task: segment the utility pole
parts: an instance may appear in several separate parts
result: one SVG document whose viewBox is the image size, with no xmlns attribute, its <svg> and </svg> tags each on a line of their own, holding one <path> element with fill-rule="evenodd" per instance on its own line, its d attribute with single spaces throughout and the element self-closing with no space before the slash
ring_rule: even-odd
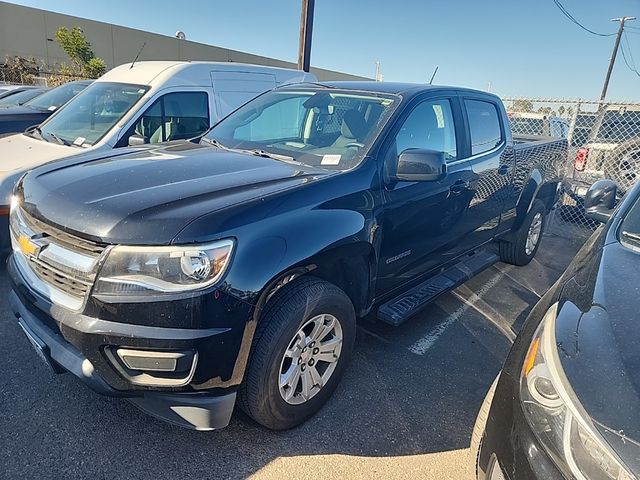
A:
<svg viewBox="0 0 640 480">
<path fill-rule="evenodd" d="M 310 59 L 312 38 L 313 22 L 315 0 L 302 0 L 302 6 L 300 26 L 299 51 L 298 58 L 298 68 L 308 73 L 310 69 Z"/>
<path fill-rule="evenodd" d="M 377 60 L 375 62 L 376 69 L 375 70 L 375 81 L 378 82 L 382 82 L 383 80 L 383 75 L 381 72 L 380 66 L 380 62 L 381 61 Z"/>
<path fill-rule="evenodd" d="M 615 18 L 611 20 L 620 22 L 619 28 L 607 72 L 600 99 L 602 101 L 606 100 L 605 99 L 610 79 L 615 62 L 621 39 L 624 29 L 625 22 L 628 21 L 635 20 L 637 17 L 625 16 L 623 17 Z"/>
</svg>

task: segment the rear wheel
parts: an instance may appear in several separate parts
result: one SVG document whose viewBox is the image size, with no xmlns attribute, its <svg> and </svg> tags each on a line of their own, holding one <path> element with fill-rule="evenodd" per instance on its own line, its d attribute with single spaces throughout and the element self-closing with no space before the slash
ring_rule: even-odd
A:
<svg viewBox="0 0 640 480">
<path fill-rule="evenodd" d="M 610 159 L 605 166 L 605 175 L 615 181 L 622 189 L 627 190 L 633 185 L 640 176 L 640 139 L 636 138 L 621 144 L 610 153 Z"/>
<path fill-rule="evenodd" d="M 339 382 L 350 356 L 355 338 L 355 313 L 350 300 L 343 291 L 328 282 L 309 276 L 293 282 L 280 289 L 267 305 L 255 335 L 250 359 L 245 380 L 239 392 L 239 406 L 258 423 L 275 430 L 291 428 L 305 421 L 319 410 L 329 398 Z"/>
<path fill-rule="evenodd" d="M 512 239 L 508 241 L 501 241 L 499 244 L 499 254 L 502 261 L 508 263 L 521 266 L 527 264 L 532 260 L 536 253 L 543 235 L 544 225 L 544 221 L 546 210 L 544 203 L 539 200 L 535 200 L 531 208 L 519 229 L 514 234 Z"/>
</svg>

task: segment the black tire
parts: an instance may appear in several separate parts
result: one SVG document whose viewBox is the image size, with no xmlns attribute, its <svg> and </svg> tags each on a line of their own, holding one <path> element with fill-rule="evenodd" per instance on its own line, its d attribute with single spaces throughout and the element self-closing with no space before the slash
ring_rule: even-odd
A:
<svg viewBox="0 0 640 480">
<path fill-rule="evenodd" d="M 511 264 L 520 266 L 527 265 L 534 257 L 538 249 L 541 242 L 545 224 L 546 208 L 543 202 L 539 200 L 534 200 L 533 204 L 519 229 L 515 232 L 511 240 L 499 242 L 499 253 L 501 261 Z M 542 218 L 542 223 L 537 242 L 529 254 L 526 249 L 529 230 L 537 214 L 540 214 Z"/>
<path fill-rule="evenodd" d="M 477 477 L 478 461 L 481 447 L 492 401 L 495 393 L 496 388 L 500 375 L 498 374 L 491 385 L 484 399 L 475 422 L 472 433 L 469 452 L 469 457 L 474 466 L 476 475 Z"/>
<path fill-rule="evenodd" d="M 294 427 L 302 423 L 315 414 L 327 401 L 339 383 L 352 351 L 356 332 L 354 308 L 348 296 L 336 286 L 312 276 L 307 276 L 291 282 L 278 291 L 265 307 L 255 334 L 246 374 L 238 394 L 238 406 L 258 423 L 273 430 L 282 430 Z M 299 329 L 310 319 L 320 314 L 331 314 L 338 320 L 342 329 L 342 348 L 335 369 L 325 384 L 315 395 L 302 404 L 294 405 L 286 402 L 280 393 L 278 380 L 283 356 Z"/>
<path fill-rule="evenodd" d="M 634 138 L 619 145 L 611 152 L 604 168 L 606 177 L 611 179 L 616 182 L 618 186 L 624 190 L 627 190 L 633 186 L 638 178 L 640 178 L 640 171 L 637 165 L 640 165 L 640 138 Z"/>
</svg>

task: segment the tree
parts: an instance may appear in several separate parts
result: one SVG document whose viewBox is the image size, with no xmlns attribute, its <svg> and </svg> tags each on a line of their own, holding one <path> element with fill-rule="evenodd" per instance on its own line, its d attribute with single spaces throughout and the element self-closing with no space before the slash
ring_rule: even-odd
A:
<svg viewBox="0 0 640 480">
<path fill-rule="evenodd" d="M 84 34 L 83 30 L 79 27 L 75 27 L 71 29 L 64 27 L 60 27 L 55 34 L 57 42 L 69 57 L 73 65 L 76 74 L 80 74 L 89 78 L 96 78 L 102 75 L 106 70 L 106 65 L 104 60 L 95 56 L 90 43 Z"/>
<path fill-rule="evenodd" d="M 512 102 L 511 110 L 515 112 L 533 112 L 533 104 L 530 100 L 522 99 L 517 99 Z"/>
</svg>

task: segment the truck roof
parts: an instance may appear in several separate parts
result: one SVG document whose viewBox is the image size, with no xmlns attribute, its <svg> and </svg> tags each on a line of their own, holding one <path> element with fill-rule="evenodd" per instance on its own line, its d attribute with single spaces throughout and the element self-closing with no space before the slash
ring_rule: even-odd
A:
<svg viewBox="0 0 640 480">
<path fill-rule="evenodd" d="M 406 96 L 412 96 L 424 92 L 442 90 L 450 90 L 491 96 L 496 98 L 500 98 L 488 92 L 463 87 L 455 86 L 437 85 L 397 82 L 379 82 L 371 80 L 372 81 L 345 81 L 317 82 L 316 85 L 323 85 L 330 88 L 339 88 L 390 94 L 398 94 Z"/>
<path fill-rule="evenodd" d="M 277 85 L 283 82 L 294 82 L 315 81 L 315 76 L 306 72 L 285 68 L 229 62 L 172 61 L 171 61 L 140 61 L 133 64 L 129 63 L 118 66 L 112 69 L 99 78 L 96 82 L 115 82 L 154 86 L 188 85 L 199 86 L 211 86 L 211 72 L 242 72 L 271 74 L 275 76 Z"/>
</svg>

